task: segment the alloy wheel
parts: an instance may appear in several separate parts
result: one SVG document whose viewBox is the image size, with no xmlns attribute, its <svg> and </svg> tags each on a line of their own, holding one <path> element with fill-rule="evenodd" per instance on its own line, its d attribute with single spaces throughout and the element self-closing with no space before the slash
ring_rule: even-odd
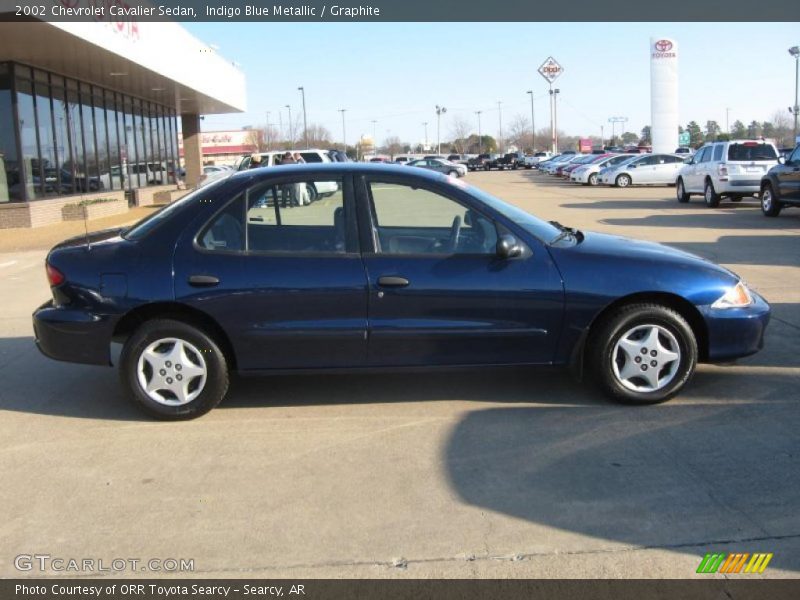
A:
<svg viewBox="0 0 800 600">
<path fill-rule="evenodd" d="M 140 355 L 137 366 L 137 381 L 148 397 L 160 404 L 168 406 L 182 406 L 195 400 L 202 392 L 205 386 L 208 374 L 206 362 L 202 354 L 193 344 L 179 338 L 163 338 L 149 344 Z"/>
<path fill-rule="evenodd" d="M 612 369 L 615 377 L 623 387 L 636 392 L 652 392 L 663 389 L 674 379 L 681 362 L 681 350 L 676 336 L 664 327 L 653 324 L 646 324 L 633 327 L 624 333 L 617 342 L 611 354 Z"/>
</svg>

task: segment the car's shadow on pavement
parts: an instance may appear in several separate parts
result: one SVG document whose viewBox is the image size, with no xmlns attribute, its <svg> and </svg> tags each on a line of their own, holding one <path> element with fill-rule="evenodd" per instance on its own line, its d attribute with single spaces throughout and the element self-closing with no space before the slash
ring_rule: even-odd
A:
<svg viewBox="0 0 800 600">
<path fill-rule="evenodd" d="M 753 209 L 750 213 L 753 218 L 744 218 L 740 213 L 745 209 L 736 209 L 720 211 L 690 211 L 680 214 L 667 214 L 651 215 L 644 217 L 618 218 L 602 218 L 598 222 L 609 225 L 639 228 L 644 227 L 655 227 L 715 229 L 758 229 L 781 230 L 796 230 L 798 226 L 798 219 L 767 219 Z"/>
<path fill-rule="evenodd" d="M 443 450 L 446 472 L 452 488 L 463 501 L 480 508 L 581 535 L 639 547 L 655 547 L 687 552 L 689 547 L 719 544 L 729 552 L 774 552 L 777 541 L 800 547 L 800 520 L 794 507 L 800 506 L 800 413 L 793 398 L 774 399 L 752 403 L 730 404 L 675 402 L 643 409 L 612 406 L 542 407 L 502 407 L 470 411 L 456 424 Z M 777 553 L 770 566 L 800 571 L 800 553 Z"/>
</svg>

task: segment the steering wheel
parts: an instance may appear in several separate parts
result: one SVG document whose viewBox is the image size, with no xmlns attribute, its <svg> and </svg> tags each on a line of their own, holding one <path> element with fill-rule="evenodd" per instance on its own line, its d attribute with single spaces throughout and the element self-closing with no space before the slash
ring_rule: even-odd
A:
<svg viewBox="0 0 800 600">
<path fill-rule="evenodd" d="M 457 215 L 454 218 L 451 226 L 449 239 L 448 240 L 448 246 L 447 248 L 449 252 L 453 252 L 457 249 L 461 230 L 462 222 L 461 217 Z"/>
</svg>

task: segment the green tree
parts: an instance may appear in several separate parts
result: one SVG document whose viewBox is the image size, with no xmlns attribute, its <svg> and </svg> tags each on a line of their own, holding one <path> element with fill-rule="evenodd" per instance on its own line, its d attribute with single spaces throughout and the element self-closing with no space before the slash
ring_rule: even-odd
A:
<svg viewBox="0 0 800 600">
<path fill-rule="evenodd" d="M 756 138 L 762 135 L 762 127 L 760 123 L 754 120 L 748 125 L 747 130 L 747 136 L 750 138 Z"/>
<path fill-rule="evenodd" d="M 721 128 L 717 122 L 712 120 L 708 120 L 706 124 L 706 138 L 705 136 L 706 141 L 715 141 L 718 137 L 721 132 Z"/>
<path fill-rule="evenodd" d="M 652 143 L 652 134 L 650 125 L 646 125 L 641 130 L 639 142 L 642 144 L 648 145 Z M 683 129 L 679 127 L 679 132 Z"/>
<path fill-rule="evenodd" d="M 744 125 L 740 120 L 736 120 L 733 124 L 731 130 L 731 139 L 742 139 L 747 137 L 747 133 L 746 129 Z"/>
<path fill-rule="evenodd" d="M 691 121 L 691 122 L 687 124 L 686 130 L 690 133 L 690 145 L 696 147 L 701 145 L 704 141 L 704 136 L 702 131 L 699 125 L 695 121 Z"/>
<path fill-rule="evenodd" d="M 639 138 L 635 133 L 629 132 L 624 132 L 620 137 L 623 144 L 632 144 L 637 142 Z"/>
<path fill-rule="evenodd" d="M 765 138 L 772 139 L 776 137 L 776 129 L 774 125 L 769 121 L 765 121 L 762 125 L 762 134 Z"/>
</svg>

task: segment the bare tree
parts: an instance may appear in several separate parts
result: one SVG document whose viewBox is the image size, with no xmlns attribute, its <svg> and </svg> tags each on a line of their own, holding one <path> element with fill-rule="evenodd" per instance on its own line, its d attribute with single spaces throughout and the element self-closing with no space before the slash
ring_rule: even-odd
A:
<svg viewBox="0 0 800 600">
<path fill-rule="evenodd" d="M 771 121 L 773 128 L 775 140 L 779 147 L 787 147 L 794 146 L 792 138 L 793 125 L 792 121 L 788 116 L 790 113 L 778 110 L 773 115 Z"/>
<path fill-rule="evenodd" d="M 265 128 L 261 127 L 247 129 L 249 130 L 245 138 L 246 145 L 250 146 L 254 152 L 262 152 L 267 149 Z"/>
<path fill-rule="evenodd" d="M 452 121 L 450 132 L 452 137 L 453 137 L 452 146 L 458 154 L 465 154 L 467 151 L 468 140 L 471 132 L 472 126 L 466 119 L 460 116 L 456 116 Z"/>
<path fill-rule="evenodd" d="M 532 135 L 530 127 L 530 121 L 522 115 L 519 114 L 514 117 L 509 126 L 506 142 L 515 145 L 520 149 L 532 149 L 533 146 Z"/>
<path fill-rule="evenodd" d="M 393 159 L 396 154 L 403 152 L 404 145 L 400 138 L 396 136 L 391 136 L 386 138 L 385 143 L 383 150 L 387 154 Z"/>
</svg>

